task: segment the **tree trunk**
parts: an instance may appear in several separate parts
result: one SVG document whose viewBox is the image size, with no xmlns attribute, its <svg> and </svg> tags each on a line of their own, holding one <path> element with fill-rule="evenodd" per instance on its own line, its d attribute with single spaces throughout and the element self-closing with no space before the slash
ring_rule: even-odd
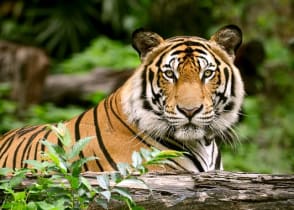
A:
<svg viewBox="0 0 294 210">
<path fill-rule="evenodd" d="M 35 47 L 22 45 L 11 42 L 0 40 L 0 82 L 12 82 L 12 87 L 11 98 L 18 102 L 17 112 L 21 114 L 23 110 L 27 108 L 29 105 L 39 103 L 42 95 L 44 83 L 46 77 L 48 72 L 50 61 L 45 52 L 40 49 Z"/>
</svg>

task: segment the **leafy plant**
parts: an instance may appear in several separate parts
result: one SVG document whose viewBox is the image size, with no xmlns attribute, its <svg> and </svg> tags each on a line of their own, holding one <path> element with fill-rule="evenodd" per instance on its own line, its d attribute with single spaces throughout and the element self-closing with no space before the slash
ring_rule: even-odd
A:
<svg viewBox="0 0 294 210">
<path fill-rule="evenodd" d="M 133 68 L 139 65 L 139 58 L 137 54 L 133 48 L 129 45 L 125 45 L 118 41 L 111 40 L 105 37 L 100 37 L 93 40 L 90 46 L 83 51 L 84 52 L 74 54 L 72 57 L 55 66 L 55 71 L 59 72 L 68 73 L 74 73 L 85 72 L 90 70 L 98 66 L 101 67 L 109 67 L 109 68 L 121 70 L 125 68 Z"/>
<path fill-rule="evenodd" d="M 94 201 L 106 209 L 110 200 L 113 199 L 125 202 L 129 209 L 136 210 L 144 209 L 135 204 L 129 191 L 125 188 L 121 186 L 126 183 L 135 183 L 147 188 L 146 184 L 141 180 L 134 173 L 144 174 L 148 171 L 147 167 L 152 164 L 164 164 L 169 162 L 168 159 L 182 156 L 183 152 L 169 151 L 161 151 L 154 149 L 150 151 L 143 149 L 138 152 L 134 152 L 132 158 L 132 164 L 120 163 L 117 166 L 120 171 L 97 176 L 98 187 L 92 187 L 87 180 L 81 174 L 82 166 L 87 162 L 98 158 L 94 157 L 77 158 L 84 146 L 90 142 L 92 138 L 88 137 L 81 139 L 72 145 L 70 133 L 66 128 L 64 124 L 59 123 L 57 126 L 49 126 L 57 136 L 62 145 L 57 145 L 45 140 L 42 141 L 48 150 L 42 155 L 47 161 L 26 160 L 26 164 L 32 165 L 34 169 L 22 169 L 14 171 L 7 169 L 0 169 L 0 175 L 14 174 L 11 179 L 5 179 L 0 181 L 0 189 L 4 191 L 5 195 L 2 209 L 41 209 L 45 210 L 62 209 L 86 209 L 90 203 Z M 17 186 L 22 183 L 28 172 L 36 178 L 36 182 L 30 186 L 22 190 L 16 190 Z"/>
</svg>

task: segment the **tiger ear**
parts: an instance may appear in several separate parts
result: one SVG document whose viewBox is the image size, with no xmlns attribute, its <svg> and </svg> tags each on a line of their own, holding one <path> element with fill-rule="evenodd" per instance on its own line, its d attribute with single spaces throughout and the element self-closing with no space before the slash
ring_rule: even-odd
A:
<svg viewBox="0 0 294 210">
<path fill-rule="evenodd" d="M 139 54 L 141 58 L 141 60 L 145 57 L 147 53 L 164 41 L 164 40 L 161 36 L 156 33 L 144 30 L 145 29 L 138 29 L 132 33 L 132 45 L 134 48 Z"/>
<path fill-rule="evenodd" d="M 224 27 L 223 27 L 216 32 L 211 38 L 211 39 L 209 40 L 214 41 L 224 49 L 231 57 L 235 57 L 235 54 L 242 42 L 242 32 L 240 28 L 238 26 L 234 25 L 228 25 Z"/>
</svg>

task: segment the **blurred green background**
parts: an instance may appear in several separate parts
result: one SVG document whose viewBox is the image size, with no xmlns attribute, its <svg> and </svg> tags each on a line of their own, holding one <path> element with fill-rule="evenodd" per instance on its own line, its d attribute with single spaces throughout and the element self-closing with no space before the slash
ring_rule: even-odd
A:
<svg viewBox="0 0 294 210">
<path fill-rule="evenodd" d="M 294 173 L 294 36 L 294 0 L 204 0 L 155 0 L 70 0 L 1 0 L 0 5 L 0 39 L 14 42 L 39 47 L 45 50 L 51 59 L 50 74 L 65 73 L 71 74 L 91 71 L 94 67 L 108 67 L 115 70 L 136 67 L 139 63 L 139 58 L 130 45 L 131 34 L 136 28 L 143 27 L 154 31 L 165 37 L 177 35 L 195 35 L 207 38 L 221 26 L 233 23 L 241 26 L 244 36 L 244 43 L 256 40 L 262 45 L 265 51 L 265 61 L 256 64 L 254 71 L 249 68 L 244 70 L 243 74 L 253 76 L 246 80 L 246 86 L 255 87 L 248 94 L 245 101 L 241 121 L 235 128 L 240 140 L 234 145 L 223 145 L 224 166 L 226 170 L 276 173 Z M 88 107 L 75 104 L 70 104 L 60 107 L 51 103 L 35 105 L 31 107 L 20 117 L 15 114 L 17 104 L 8 98 L 11 87 L 10 83 L 0 83 L 0 134 L 14 128 L 34 124 L 63 121 L 80 113 Z M 101 93 L 88 96 L 89 104 L 95 104 L 101 97 Z"/>
</svg>

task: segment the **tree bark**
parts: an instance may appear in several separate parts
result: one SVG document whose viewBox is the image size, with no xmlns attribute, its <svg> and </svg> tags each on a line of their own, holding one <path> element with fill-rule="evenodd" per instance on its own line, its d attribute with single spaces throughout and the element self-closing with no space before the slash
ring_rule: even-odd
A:
<svg viewBox="0 0 294 210">
<path fill-rule="evenodd" d="M 250 210 L 264 209 L 268 210 L 281 209 L 294 209 L 294 175 L 275 175 L 267 174 L 239 173 L 220 171 L 215 172 L 199 173 L 167 173 L 161 174 L 151 173 L 141 177 L 152 190 L 151 194 L 149 190 L 143 189 L 139 186 L 129 186 L 137 204 L 141 205 L 146 209 L 159 210 L 163 210 L 167 209 L 172 210 L 215 210 L 213 209 L 222 210 L 245 210 L 252 209 Z M 114 204 L 109 209 L 122 209 L 122 206 L 118 206 Z M 94 210 L 100 209 L 98 206 L 93 204 L 89 209 Z M 96 183 L 93 180 L 92 184 Z"/>
<path fill-rule="evenodd" d="M 42 93 L 45 79 L 47 75 L 49 69 L 50 61 L 48 57 L 43 50 L 32 46 L 27 46 L 7 41 L 0 40 L 0 82 L 11 82 L 12 86 L 11 98 L 18 102 L 17 112 L 21 114 L 23 110 L 27 108 L 29 105 L 39 103 Z"/>
<path fill-rule="evenodd" d="M 107 94 L 111 93 L 120 86 L 129 78 L 133 71 L 132 69 L 123 69 L 119 71 L 116 71 L 112 69 L 104 68 L 97 68 L 88 73 L 76 74 L 63 74 L 49 75 L 46 80 L 45 84 L 42 100 L 44 102 L 48 101 L 53 102 L 57 104 L 61 104 L 76 103 L 83 102 L 88 95 L 97 92 L 101 92 Z"/>
<path fill-rule="evenodd" d="M 218 171 L 213 172 L 197 173 L 178 172 L 160 173 L 149 173 L 138 178 L 143 180 L 150 189 L 140 185 L 130 185 L 122 186 L 129 188 L 134 199 L 137 204 L 144 207 L 147 210 L 186 210 L 190 209 L 197 210 L 261 210 L 274 210 L 281 209 L 290 210 L 294 209 L 294 174 L 290 175 L 282 175 L 264 174 Z M 98 186 L 96 177 L 99 173 L 88 172 L 83 174 L 93 187 Z M 108 209 L 116 210 L 127 209 L 125 203 L 111 202 Z M 33 183 L 35 180 L 31 178 L 27 178 L 22 184 L 21 188 L 25 187 Z M 94 202 L 87 208 L 90 210 L 98 210 L 103 209 Z M 2 196 L 0 194 L 0 201 Z"/>
</svg>

